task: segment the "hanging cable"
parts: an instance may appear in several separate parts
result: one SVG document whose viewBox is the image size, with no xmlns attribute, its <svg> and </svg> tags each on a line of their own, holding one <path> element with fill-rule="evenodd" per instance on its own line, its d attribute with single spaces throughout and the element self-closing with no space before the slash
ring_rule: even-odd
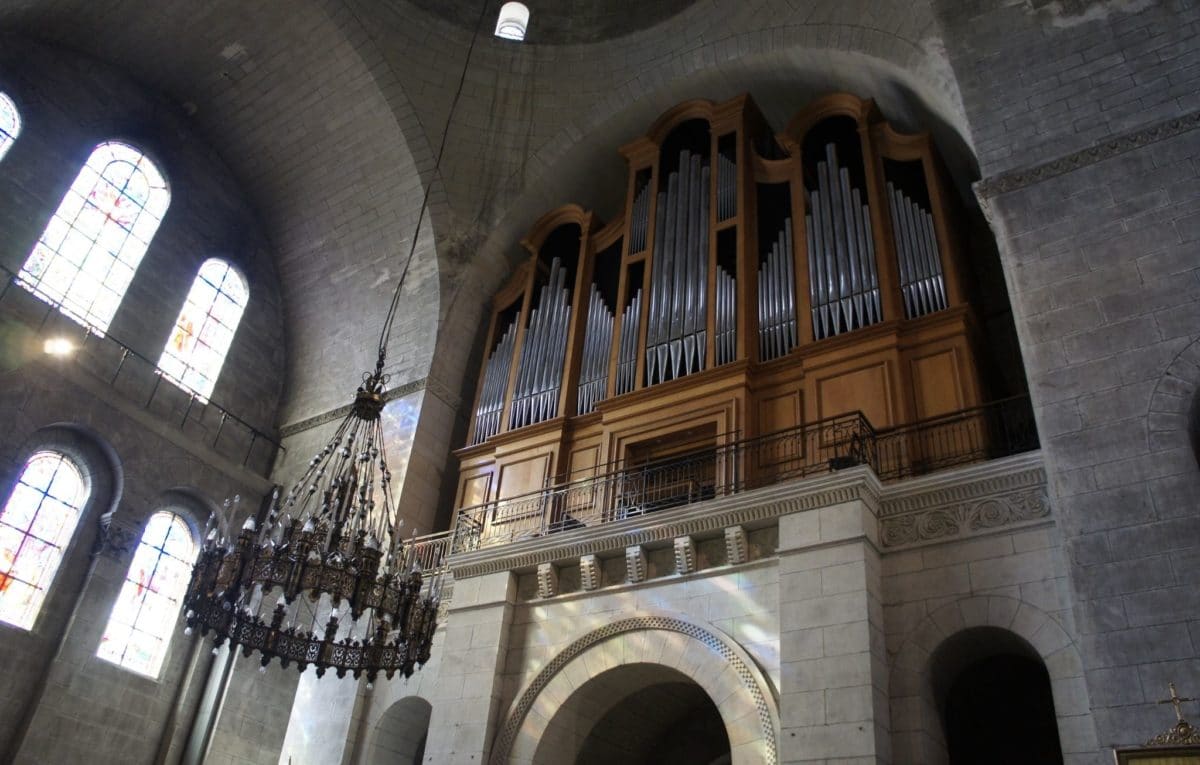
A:
<svg viewBox="0 0 1200 765">
<path fill-rule="evenodd" d="M 473 30 L 471 39 L 457 86 L 454 93 L 442 132 L 430 180 L 425 187 L 415 229 L 412 238 L 409 251 L 382 327 L 378 348 L 376 375 L 381 374 L 386 354 L 386 348 L 397 311 L 403 286 L 414 256 L 433 185 L 438 176 L 454 114 L 465 84 L 465 80 L 483 21 L 486 17 L 489 1 L 485 0 L 481 4 L 480 12 Z"/>
</svg>

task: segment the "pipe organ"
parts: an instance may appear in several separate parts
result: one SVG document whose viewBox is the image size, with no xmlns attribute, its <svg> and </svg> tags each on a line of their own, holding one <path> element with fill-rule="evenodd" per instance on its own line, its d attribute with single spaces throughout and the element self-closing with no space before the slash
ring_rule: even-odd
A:
<svg viewBox="0 0 1200 765">
<path fill-rule="evenodd" d="M 522 242 L 530 257 L 494 299 L 467 446 L 460 450 L 459 507 L 513 497 L 561 481 L 610 470 L 637 453 L 639 462 L 670 455 L 679 443 L 708 439 L 715 446 L 859 409 L 878 430 L 980 404 L 974 319 L 962 279 L 961 214 L 929 135 L 897 133 L 871 102 L 848 94 L 832 94 L 809 104 L 779 132 L 772 132 L 748 95 L 725 102 L 689 101 L 663 114 L 645 135 L 620 149 L 629 168 L 624 212 L 607 224 L 577 205 L 565 205 L 542 216 Z"/>
</svg>

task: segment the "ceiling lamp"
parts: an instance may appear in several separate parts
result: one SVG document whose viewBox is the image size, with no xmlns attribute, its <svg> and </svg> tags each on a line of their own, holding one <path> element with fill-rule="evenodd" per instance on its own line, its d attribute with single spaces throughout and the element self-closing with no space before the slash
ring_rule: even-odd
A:
<svg viewBox="0 0 1200 765">
<path fill-rule="evenodd" d="M 530 16 L 529 8 L 520 2 L 507 2 L 501 7 L 494 33 L 496 37 L 519 42 L 524 40 Z"/>
<path fill-rule="evenodd" d="M 184 600 L 188 629 L 214 633 L 216 644 L 240 647 L 247 657 L 258 651 L 263 669 L 274 659 L 303 671 L 313 665 L 319 678 L 332 668 L 340 678 L 347 673 L 373 681 L 381 671 L 390 679 L 397 671 L 407 677 L 428 659 L 437 616 L 441 578 L 425 576 L 415 564 L 415 555 L 400 542 L 400 519 L 394 502 L 381 422 L 388 376 L 384 372 L 386 351 L 406 275 L 414 256 L 433 183 L 427 183 L 407 259 L 383 323 L 374 371 L 364 374 L 349 412 L 327 444 L 311 460 L 304 474 L 282 499 L 276 490 L 262 516 L 248 518 L 235 538 L 224 521 L 237 515 L 236 508 L 211 520 Z M 440 169 L 448 134 L 487 6 L 484 1 L 443 131 L 433 174 Z"/>
</svg>

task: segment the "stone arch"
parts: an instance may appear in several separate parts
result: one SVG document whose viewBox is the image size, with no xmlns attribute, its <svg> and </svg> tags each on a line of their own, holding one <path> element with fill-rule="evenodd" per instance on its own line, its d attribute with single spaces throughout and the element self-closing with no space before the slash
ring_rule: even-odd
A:
<svg viewBox="0 0 1200 765">
<path fill-rule="evenodd" d="M 368 747 L 366 765 L 418 765 L 422 760 L 432 709 L 430 702 L 419 696 L 409 696 L 397 700 L 387 708 L 374 727 Z"/>
<path fill-rule="evenodd" d="M 1200 339 L 1193 341 L 1176 355 L 1159 378 L 1151 396 L 1148 411 L 1148 446 L 1150 452 L 1158 452 L 1190 446 L 1196 465 L 1200 467 Z"/>
<path fill-rule="evenodd" d="M 489 761 L 495 765 L 530 762 L 558 706 L 575 690 L 602 673 L 625 663 L 650 662 L 679 671 L 695 680 L 716 705 L 726 725 L 735 764 L 778 763 L 778 711 L 768 683 L 751 658 L 734 641 L 716 631 L 675 617 L 646 615 L 621 619 L 580 637 L 557 655 L 519 692 L 498 733 Z"/>
<path fill-rule="evenodd" d="M 111 517 L 120 503 L 124 488 L 123 465 L 115 450 L 109 442 L 90 428 L 76 423 L 57 423 L 41 427 L 26 438 L 15 454 L 16 459 L 10 470 L 5 470 L 3 486 L 8 486 L 29 456 L 40 450 L 58 451 L 70 457 L 82 473 L 88 489 L 88 496 L 80 521 L 80 529 L 87 523 L 93 523 L 98 519 Z"/>
<path fill-rule="evenodd" d="M 940 717 L 934 697 L 933 677 L 934 655 L 947 640 L 969 629 L 991 627 L 1010 633 L 1028 645 L 1044 664 L 1050 679 L 1064 758 L 1073 754 L 1094 752 L 1097 746 L 1080 654 L 1073 639 L 1056 618 L 1025 601 L 999 595 L 985 596 L 980 595 L 956 600 L 935 610 L 910 631 L 891 660 L 890 680 L 892 748 L 896 761 L 945 762 L 946 755 Z"/>
</svg>

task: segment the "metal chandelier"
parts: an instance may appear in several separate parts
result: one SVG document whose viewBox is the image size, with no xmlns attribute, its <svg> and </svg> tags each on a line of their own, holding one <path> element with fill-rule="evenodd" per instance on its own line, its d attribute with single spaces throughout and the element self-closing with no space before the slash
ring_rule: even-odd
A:
<svg viewBox="0 0 1200 765">
<path fill-rule="evenodd" d="M 370 683 L 382 672 L 390 679 L 397 671 L 406 677 L 429 659 L 439 603 L 440 577 L 426 577 L 416 564 L 415 554 L 400 541 L 401 520 L 394 502 L 381 422 L 388 376 L 384 372 L 387 347 L 404 283 L 412 262 L 433 183 L 426 186 L 407 258 L 382 326 L 374 372 L 364 373 L 349 414 L 282 500 L 276 490 L 260 524 L 252 514 L 234 538 L 224 525 L 224 519 L 212 518 L 184 600 L 188 630 L 213 631 L 217 645 L 239 646 L 247 657 L 258 651 L 263 669 L 275 658 L 302 671 L 313 665 L 319 678 L 332 668 L 339 677 L 365 675 Z M 484 0 L 447 118 L 433 169 L 436 176 L 488 3 Z M 235 507 L 225 517 L 238 515 Z"/>
</svg>

